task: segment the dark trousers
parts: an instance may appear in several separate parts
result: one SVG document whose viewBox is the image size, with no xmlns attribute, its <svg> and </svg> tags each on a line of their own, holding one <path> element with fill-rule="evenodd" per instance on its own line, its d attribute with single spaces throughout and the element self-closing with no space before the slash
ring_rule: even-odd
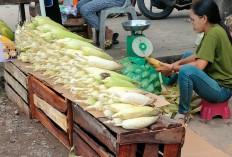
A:
<svg viewBox="0 0 232 157">
<path fill-rule="evenodd" d="M 49 7 L 45 7 L 46 11 L 46 16 L 50 17 L 52 20 L 60 24 L 62 24 L 61 15 L 59 7 L 58 0 L 53 0 L 53 6 Z"/>
</svg>

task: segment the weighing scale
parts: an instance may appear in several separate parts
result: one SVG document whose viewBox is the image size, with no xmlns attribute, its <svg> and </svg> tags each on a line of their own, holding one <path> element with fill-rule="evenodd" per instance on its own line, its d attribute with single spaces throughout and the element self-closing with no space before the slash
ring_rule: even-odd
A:
<svg viewBox="0 0 232 157">
<path fill-rule="evenodd" d="M 127 36 L 127 54 L 128 56 L 137 57 L 137 56 L 141 57 L 150 56 L 153 51 L 153 46 L 151 41 L 142 34 L 142 30 L 143 31 L 149 28 L 151 22 L 148 20 L 130 20 L 123 23 L 122 24 L 123 28 L 127 31 L 131 31 L 131 36 Z"/>
</svg>

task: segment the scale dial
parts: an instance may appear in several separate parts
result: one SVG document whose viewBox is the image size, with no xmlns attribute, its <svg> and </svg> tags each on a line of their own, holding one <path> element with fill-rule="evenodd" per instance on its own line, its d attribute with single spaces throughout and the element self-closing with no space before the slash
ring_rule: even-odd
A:
<svg viewBox="0 0 232 157">
<path fill-rule="evenodd" d="M 137 37 L 133 40 L 132 45 L 132 49 L 136 55 L 140 56 L 141 57 L 150 56 L 153 51 L 153 47 L 152 42 L 147 38 L 142 36 L 138 36 L 140 37 Z"/>
</svg>

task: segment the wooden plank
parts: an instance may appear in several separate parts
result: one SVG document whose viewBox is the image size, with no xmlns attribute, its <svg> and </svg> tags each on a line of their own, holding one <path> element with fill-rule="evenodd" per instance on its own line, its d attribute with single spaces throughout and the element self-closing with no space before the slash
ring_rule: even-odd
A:
<svg viewBox="0 0 232 157">
<path fill-rule="evenodd" d="M 181 153 L 180 146 L 179 144 L 168 144 L 164 146 L 164 148 L 163 157 L 180 157 L 180 151 Z"/>
<path fill-rule="evenodd" d="M 21 110 L 25 113 L 26 116 L 30 118 L 30 109 L 28 105 L 29 104 L 26 104 L 18 94 L 17 95 L 13 89 L 11 89 L 11 88 L 6 82 L 5 85 L 5 90 L 8 97 L 13 103 L 17 104 L 17 105 L 20 109 Z"/>
<path fill-rule="evenodd" d="M 53 91 L 43 84 L 37 79 L 34 77 L 29 77 L 29 80 L 28 80 L 31 84 L 31 86 L 33 93 L 37 95 L 38 97 L 42 99 L 55 108 L 61 112 L 66 112 L 67 108 L 67 106 L 65 100 L 58 95 Z"/>
<path fill-rule="evenodd" d="M 129 133 L 124 133 L 119 135 L 118 139 L 118 143 L 122 144 L 139 143 L 147 143 L 166 144 L 183 144 L 184 141 L 185 129 L 184 127 L 179 127 L 177 128 L 168 129 L 158 130 L 152 131 L 152 130 L 145 132 L 146 131 L 131 134 Z"/>
<path fill-rule="evenodd" d="M 14 4 L 26 3 L 35 2 L 39 2 L 39 0 L 0 0 L 0 5 L 7 5 L 11 4 L 9 5 Z"/>
<path fill-rule="evenodd" d="M 75 133 L 77 133 L 77 135 L 78 135 L 87 143 L 88 143 L 89 146 L 98 153 L 99 156 L 106 157 L 113 157 L 113 155 L 109 154 L 111 153 L 106 152 L 106 150 L 98 144 L 86 134 L 76 125 L 74 124 L 73 128 Z M 75 141 L 74 140 L 74 145 L 77 145 Z"/>
<path fill-rule="evenodd" d="M 35 117 L 35 112 L 34 97 L 33 96 L 34 94 L 31 81 L 32 79 L 30 78 L 34 76 L 29 76 L 28 81 L 28 88 L 29 98 L 30 102 L 29 100 L 30 104 L 29 102 L 30 106 L 31 112 L 31 118 L 34 119 Z"/>
<path fill-rule="evenodd" d="M 5 70 L 11 74 L 15 79 L 16 77 L 16 80 L 22 84 L 25 89 L 28 89 L 27 82 L 27 77 L 20 69 L 10 62 L 5 62 L 4 65 Z"/>
<path fill-rule="evenodd" d="M 99 157 L 99 156 L 85 141 L 79 136 L 74 132 L 73 135 L 73 139 L 75 144 L 74 147 L 74 152 L 79 155 L 85 157 Z"/>
<path fill-rule="evenodd" d="M 67 120 L 67 116 L 57 110 L 51 106 L 46 102 L 38 97 L 35 94 L 33 95 L 34 101 L 35 106 L 42 110 L 46 115 L 50 118 L 66 132 L 67 132 L 68 128 Z"/>
<path fill-rule="evenodd" d="M 159 145 L 157 144 L 146 144 L 145 147 L 143 155 L 143 157 L 158 157 L 159 155 Z"/>
<path fill-rule="evenodd" d="M 116 139 L 111 133 L 104 125 L 91 115 L 78 105 L 73 104 L 73 119 L 75 123 L 82 127 L 88 132 L 94 136 L 101 142 L 108 147 L 111 151 L 115 153 L 116 151 Z"/>
<path fill-rule="evenodd" d="M 65 99 L 67 106 L 67 118 L 68 128 L 68 132 L 70 144 L 72 147 L 73 143 L 73 118 L 72 105 L 71 101 L 67 99 Z"/>
<path fill-rule="evenodd" d="M 138 144 L 130 144 L 128 145 L 121 145 L 119 146 L 119 150 L 117 154 L 117 157 L 136 157 L 137 145 Z"/>
<path fill-rule="evenodd" d="M 35 115 L 34 115 L 36 119 L 38 119 L 52 134 L 60 141 L 69 149 L 71 149 L 71 146 L 69 141 L 68 136 L 65 135 L 62 131 L 55 127 L 53 123 L 51 121 L 41 110 L 36 107 L 35 108 Z"/>
<path fill-rule="evenodd" d="M 9 74 L 8 72 L 4 70 L 4 77 L 7 83 L 8 82 L 11 86 L 17 93 L 18 94 L 19 94 L 26 103 L 29 103 L 28 98 L 28 91 L 20 84 L 10 75 Z"/>
</svg>

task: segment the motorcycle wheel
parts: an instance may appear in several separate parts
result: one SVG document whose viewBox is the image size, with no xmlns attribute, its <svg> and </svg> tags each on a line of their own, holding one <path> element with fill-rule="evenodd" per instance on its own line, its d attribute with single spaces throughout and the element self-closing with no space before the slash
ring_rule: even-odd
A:
<svg viewBox="0 0 232 157">
<path fill-rule="evenodd" d="M 145 1 L 149 1 L 147 0 L 137 0 L 138 6 L 139 9 L 144 16 L 152 20 L 156 20 L 163 19 L 169 16 L 173 10 L 174 8 L 174 6 L 167 6 L 162 2 L 160 1 L 162 0 L 150 0 L 150 4 L 149 6 L 147 2 L 145 5 Z M 153 13 L 152 8 L 158 9 L 160 10 L 155 10 L 158 12 L 154 12 Z"/>
</svg>

